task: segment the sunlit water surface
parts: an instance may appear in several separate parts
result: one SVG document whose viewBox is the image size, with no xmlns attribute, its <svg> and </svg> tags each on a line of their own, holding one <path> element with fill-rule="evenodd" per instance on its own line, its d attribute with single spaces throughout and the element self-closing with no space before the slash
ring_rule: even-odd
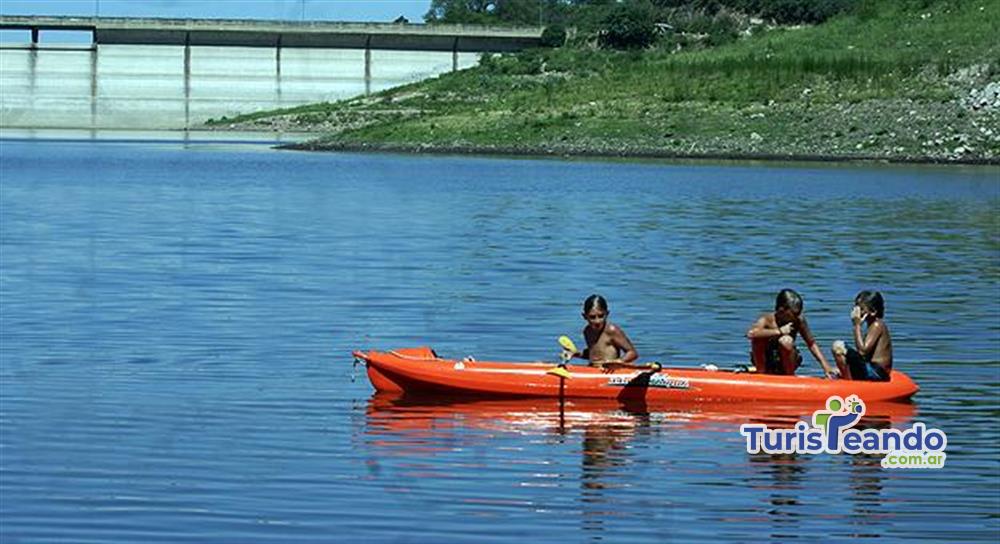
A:
<svg viewBox="0 0 1000 544">
<path fill-rule="evenodd" d="M 792 540 L 996 541 L 999 529 L 998 389 L 1000 382 L 1000 182 L 997 169 L 868 166 L 653 164 L 276 152 L 256 145 L 5 141 L 0 144 L 0 534 L 2 542 L 469 542 L 620 542 Z M 918 419 L 949 433 L 944 470 L 883 470 L 879 456 L 749 455 L 738 424 L 766 414 L 663 407 L 643 411 L 542 401 L 436 403 L 375 397 L 361 370 L 353 382 L 350 350 L 428 344 L 444 355 L 506 360 L 553 359 L 558 334 L 580 335 L 580 302 L 592 292 L 602 293 L 644 357 L 677 365 L 730 364 L 746 360 L 745 328 L 786 285 L 803 292 L 810 321 L 823 349 L 849 334 L 848 309 L 859 288 L 884 291 L 897 368 L 910 374 L 923 389 L 903 415 L 870 424 L 905 428 Z M 816 374 L 817 364 L 808 359 L 801 372 Z"/>
</svg>

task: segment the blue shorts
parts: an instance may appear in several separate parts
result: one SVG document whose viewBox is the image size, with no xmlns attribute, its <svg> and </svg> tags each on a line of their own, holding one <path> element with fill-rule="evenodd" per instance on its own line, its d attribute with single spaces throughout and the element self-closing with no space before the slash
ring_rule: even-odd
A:
<svg viewBox="0 0 1000 544">
<path fill-rule="evenodd" d="M 848 348 L 846 355 L 846 361 L 849 368 L 853 380 L 872 381 L 889 381 L 889 376 L 883 368 L 862 357 L 858 351 L 852 348 Z"/>
</svg>

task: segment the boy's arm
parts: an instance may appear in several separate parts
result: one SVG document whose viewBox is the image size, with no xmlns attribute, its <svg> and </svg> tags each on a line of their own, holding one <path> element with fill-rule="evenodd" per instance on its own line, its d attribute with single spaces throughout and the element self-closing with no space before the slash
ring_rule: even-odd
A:
<svg viewBox="0 0 1000 544">
<path fill-rule="evenodd" d="M 589 345 L 581 351 L 572 354 L 574 357 L 589 360 Z M 586 333 L 586 329 L 585 327 L 582 334 L 586 342 L 587 337 Z"/>
<path fill-rule="evenodd" d="M 862 338 L 861 331 L 861 320 L 854 320 L 853 327 L 853 333 L 857 351 L 864 357 L 870 356 L 876 344 L 885 327 L 878 321 L 869 326 L 866 337 Z"/>
<path fill-rule="evenodd" d="M 638 353 L 631 341 L 622 329 L 616 326 L 614 331 L 615 333 L 612 338 L 614 339 L 616 346 L 620 351 L 624 351 L 624 353 L 619 359 L 620 362 L 629 363 L 633 362 L 638 359 Z"/>
<path fill-rule="evenodd" d="M 770 325 L 767 314 L 763 315 L 754 322 L 746 333 L 746 337 L 751 340 L 756 339 L 774 338 L 782 335 L 783 333 L 781 329 L 777 328 L 773 328 L 768 325 Z"/>
<path fill-rule="evenodd" d="M 791 334 L 794 327 L 791 323 L 778 327 L 776 322 L 772 324 L 772 320 L 768 319 L 769 315 L 765 314 L 752 324 L 750 329 L 746 332 L 746 337 L 751 340 L 758 339 L 766 339 L 779 337 L 785 335 Z"/>
<path fill-rule="evenodd" d="M 828 378 L 833 377 L 834 373 L 824 356 L 820 348 L 816 342 L 808 344 L 809 350 L 822 367 L 825 375 Z"/>
<path fill-rule="evenodd" d="M 806 343 L 810 352 L 821 366 L 826 377 L 831 379 L 833 372 L 822 351 L 812 334 L 807 322 L 804 317 L 799 320 L 799 331 L 803 339 Z"/>
</svg>

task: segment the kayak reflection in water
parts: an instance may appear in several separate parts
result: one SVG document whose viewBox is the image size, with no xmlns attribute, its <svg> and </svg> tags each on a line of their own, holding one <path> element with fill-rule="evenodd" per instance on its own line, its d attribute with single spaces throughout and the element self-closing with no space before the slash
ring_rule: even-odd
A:
<svg viewBox="0 0 1000 544">
<path fill-rule="evenodd" d="M 624 331 L 617 325 L 608 321 L 609 312 L 607 301 L 601 295 L 593 294 L 584 301 L 582 317 L 587 321 L 587 326 L 582 331 L 588 347 L 581 352 L 573 352 L 571 356 L 590 360 L 590 365 L 602 368 L 611 368 L 628 365 L 638 359 L 637 351 Z"/>
</svg>

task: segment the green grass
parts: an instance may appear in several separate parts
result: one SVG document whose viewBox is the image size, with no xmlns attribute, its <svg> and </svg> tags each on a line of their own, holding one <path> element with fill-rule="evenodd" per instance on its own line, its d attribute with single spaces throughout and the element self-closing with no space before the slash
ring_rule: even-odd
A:
<svg viewBox="0 0 1000 544">
<path fill-rule="evenodd" d="M 262 111 L 238 115 L 231 118 L 223 116 L 217 119 L 211 119 L 206 123 L 209 125 L 222 125 L 237 122 L 245 122 L 285 115 L 301 115 L 308 116 L 311 114 L 323 114 L 339 108 L 335 104 L 324 102 L 293 107 Z"/>
<path fill-rule="evenodd" d="M 979 126 L 998 123 L 996 112 L 968 116 L 954 99 L 969 92 L 968 86 L 997 80 L 1000 74 L 1000 3 L 986 1 L 920 2 L 903 0 L 867 2 L 857 11 L 816 27 L 767 30 L 723 46 L 676 53 L 664 50 L 621 52 L 573 48 L 529 51 L 486 60 L 478 67 L 387 91 L 370 98 L 253 114 L 224 122 L 254 121 L 277 116 L 367 116 L 365 120 L 323 137 L 326 142 L 344 144 L 365 143 L 565 149 L 735 152 L 927 155 L 953 147 L 949 144 L 929 149 L 926 141 L 970 133 L 977 153 L 1000 157 L 1000 143 L 980 135 Z M 957 72 L 977 66 L 976 81 L 962 81 Z M 401 116 L 384 113 L 402 109 L 415 113 Z"/>
</svg>

